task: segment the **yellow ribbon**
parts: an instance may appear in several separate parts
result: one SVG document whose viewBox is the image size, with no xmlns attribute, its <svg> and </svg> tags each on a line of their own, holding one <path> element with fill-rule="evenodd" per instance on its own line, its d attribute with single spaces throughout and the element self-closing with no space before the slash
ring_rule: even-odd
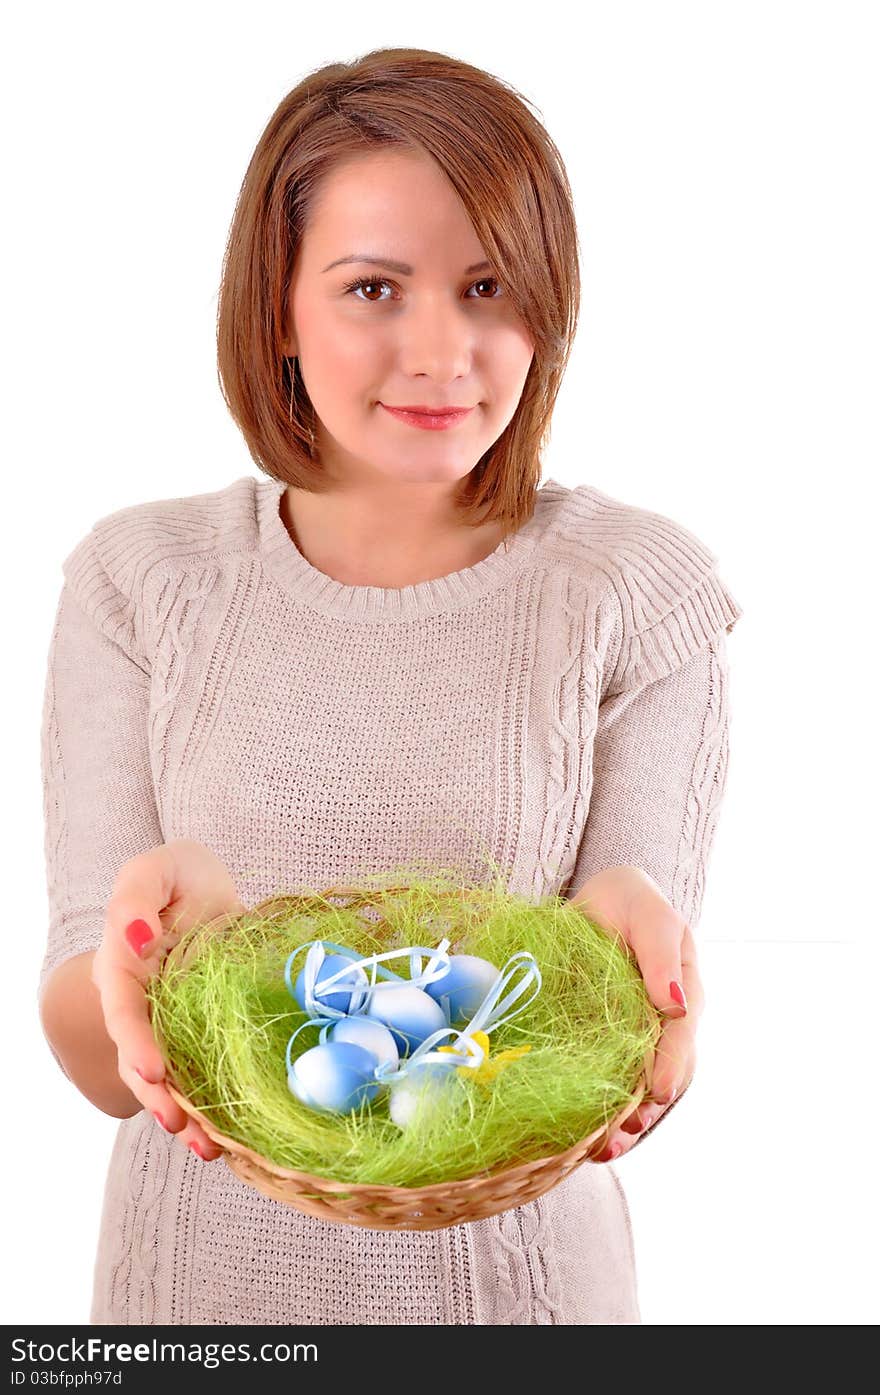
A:
<svg viewBox="0 0 880 1395">
<path fill-rule="evenodd" d="M 489 1035 L 478 1030 L 472 1033 L 472 1038 L 484 1049 L 485 1055 L 479 1067 L 460 1066 L 456 1068 L 459 1074 L 469 1076 L 482 1084 L 488 1084 L 510 1062 L 521 1057 L 531 1049 L 530 1045 L 509 1048 L 497 1054 L 493 1060 L 489 1060 L 490 1044 Z M 452 1044 L 436 1047 L 438 1051 L 455 1053 L 456 1049 Z"/>
</svg>

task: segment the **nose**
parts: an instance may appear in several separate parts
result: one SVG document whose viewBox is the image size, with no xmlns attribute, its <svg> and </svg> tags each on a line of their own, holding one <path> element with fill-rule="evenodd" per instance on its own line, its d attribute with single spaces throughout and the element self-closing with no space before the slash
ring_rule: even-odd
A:
<svg viewBox="0 0 880 1395">
<path fill-rule="evenodd" d="M 400 321 L 400 337 L 399 354 L 403 371 L 411 376 L 426 375 L 441 383 L 467 375 L 470 371 L 475 345 L 475 327 L 465 307 L 452 302 L 446 295 L 423 296 L 417 305 L 414 301 Z"/>
</svg>

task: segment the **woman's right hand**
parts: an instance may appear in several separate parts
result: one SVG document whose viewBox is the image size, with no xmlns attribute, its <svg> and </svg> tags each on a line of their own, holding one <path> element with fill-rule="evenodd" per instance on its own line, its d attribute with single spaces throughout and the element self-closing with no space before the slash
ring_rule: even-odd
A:
<svg viewBox="0 0 880 1395">
<path fill-rule="evenodd" d="M 107 1032 L 117 1047 L 119 1076 L 132 1093 L 166 1130 L 208 1162 L 222 1156 L 222 1151 L 175 1101 L 164 1084 L 165 1065 L 150 1023 L 145 986 L 160 968 L 166 953 L 190 927 L 227 914 L 237 916 L 246 912 L 227 868 L 207 847 L 193 840 L 177 839 L 130 859 L 120 867 L 107 908 L 103 941 L 93 957 L 92 979 L 98 989 Z"/>
</svg>

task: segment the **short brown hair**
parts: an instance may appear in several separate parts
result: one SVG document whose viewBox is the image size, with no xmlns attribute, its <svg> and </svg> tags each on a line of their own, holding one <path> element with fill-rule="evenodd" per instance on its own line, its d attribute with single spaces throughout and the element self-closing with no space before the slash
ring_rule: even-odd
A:
<svg viewBox="0 0 880 1395">
<path fill-rule="evenodd" d="M 506 522 L 505 539 L 531 517 L 550 420 L 576 331 L 580 293 L 577 229 L 568 177 L 558 150 L 521 95 L 494 76 L 444 53 L 408 48 L 376 49 L 349 63 L 333 63 L 311 73 L 283 98 L 259 138 L 238 195 L 224 256 L 217 313 L 218 374 L 224 398 L 257 466 L 267 475 L 307 491 L 321 492 L 323 476 L 310 448 L 314 414 L 297 363 L 284 354 L 286 304 L 296 252 L 318 184 L 336 163 L 374 148 L 394 146 L 425 151 L 438 163 L 458 193 L 484 248 L 536 347 L 517 410 L 503 432 L 470 473 L 457 499 L 464 522 L 476 525 L 491 519 Z M 289 414 L 293 371 L 293 421 Z"/>
</svg>

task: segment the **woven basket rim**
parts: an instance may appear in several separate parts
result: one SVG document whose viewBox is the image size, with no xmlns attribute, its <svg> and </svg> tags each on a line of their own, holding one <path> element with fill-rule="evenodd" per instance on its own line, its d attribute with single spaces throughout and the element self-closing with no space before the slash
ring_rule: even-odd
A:
<svg viewBox="0 0 880 1395">
<path fill-rule="evenodd" d="M 344 1181 L 283 1166 L 223 1133 L 191 1103 L 167 1075 L 164 1083 L 175 1100 L 187 1115 L 200 1125 L 215 1144 L 233 1155 L 244 1158 L 279 1181 L 297 1183 L 325 1191 L 376 1198 L 393 1199 L 442 1198 L 461 1195 L 500 1181 L 514 1181 L 535 1171 L 553 1166 L 561 1168 L 576 1155 L 602 1151 L 598 1141 L 618 1129 L 643 1100 L 647 1091 L 647 1080 L 643 1073 L 635 1087 L 633 1100 L 611 1120 L 560 1152 L 491 1169 L 466 1177 L 410 1187 L 396 1184 Z"/>
</svg>

